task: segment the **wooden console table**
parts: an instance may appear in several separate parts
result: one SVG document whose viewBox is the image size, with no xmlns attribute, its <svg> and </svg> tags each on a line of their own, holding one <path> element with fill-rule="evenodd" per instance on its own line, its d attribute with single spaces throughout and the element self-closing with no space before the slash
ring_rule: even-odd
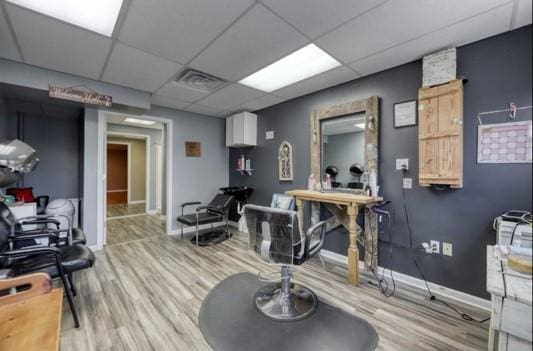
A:
<svg viewBox="0 0 533 351">
<path fill-rule="evenodd" d="M 50 277 L 44 273 L 37 273 L 10 279 L 0 280 L 0 290 L 8 289 L 25 285 L 30 285 L 30 289 L 0 297 L 0 351 L 16 351 L 20 350 L 29 351 L 57 351 L 59 347 L 60 326 L 63 292 L 62 288 L 52 289 Z"/>
<path fill-rule="evenodd" d="M 382 197 L 371 197 L 360 195 L 345 193 L 310 191 L 312 190 L 293 190 L 285 192 L 288 195 L 293 196 L 296 200 L 298 211 L 300 229 L 303 233 L 304 203 L 305 201 L 321 203 L 334 215 L 329 221 L 327 230 L 331 230 L 340 225 L 348 229 L 350 242 L 348 250 L 348 282 L 353 285 L 359 285 L 359 254 L 357 246 L 358 234 L 358 228 L 356 220 L 359 211 L 361 207 L 382 201 Z M 377 268 L 377 216 L 370 210 L 365 212 L 365 247 L 372 247 L 375 249 L 369 254 L 365 254 L 365 269 Z"/>
</svg>

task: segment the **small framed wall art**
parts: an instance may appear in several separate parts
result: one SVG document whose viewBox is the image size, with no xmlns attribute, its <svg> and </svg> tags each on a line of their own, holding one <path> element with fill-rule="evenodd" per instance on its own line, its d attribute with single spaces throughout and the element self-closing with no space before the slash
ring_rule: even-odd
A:
<svg viewBox="0 0 533 351">
<path fill-rule="evenodd" d="M 407 101 L 403 102 L 395 103 L 393 108 L 394 116 L 394 127 L 397 128 L 417 125 L 417 100 Z"/>
<path fill-rule="evenodd" d="M 185 144 L 185 156 L 188 157 L 201 157 L 201 144 L 200 142 L 196 142 L 186 141 Z"/>
</svg>

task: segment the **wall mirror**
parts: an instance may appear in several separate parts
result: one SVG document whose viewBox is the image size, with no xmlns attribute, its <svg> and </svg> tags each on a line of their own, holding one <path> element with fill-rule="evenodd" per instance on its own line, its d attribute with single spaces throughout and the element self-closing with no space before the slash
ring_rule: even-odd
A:
<svg viewBox="0 0 533 351">
<path fill-rule="evenodd" d="M 332 191 L 347 192 L 362 194 L 371 174 L 378 176 L 378 143 L 379 121 L 379 98 L 375 96 L 367 99 L 354 101 L 347 103 L 313 111 L 311 115 L 311 169 L 313 174 L 320 175 L 321 180 L 328 173 L 332 180 Z"/>
</svg>

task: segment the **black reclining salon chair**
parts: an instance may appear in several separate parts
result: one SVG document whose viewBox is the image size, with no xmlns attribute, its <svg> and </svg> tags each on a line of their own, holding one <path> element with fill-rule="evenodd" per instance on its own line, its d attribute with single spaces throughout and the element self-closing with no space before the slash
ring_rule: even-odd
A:
<svg viewBox="0 0 533 351">
<path fill-rule="evenodd" d="M 25 274 L 41 272 L 49 274 L 52 279 L 61 279 L 73 317 L 77 329 L 79 325 L 79 320 L 72 297 L 76 295 L 72 277 L 75 272 L 92 267 L 95 261 L 95 257 L 92 251 L 83 244 L 69 244 L 70 240 L 64 241 L 57 232 L 46 230 L 41 231 L 37 230 L 12 233 L 13 222 L 16 222 L 10 210 L 4 203 L 0 202 L 0 269 L 9 269 L 14 276 Z M 29 238 L 33 240 L 47 238 L 50 246 L 20 246 L 20 242 L 27 242 Z"/>
<path fill-rule="evenodd" d="M 300 320 L 309 316 L 315 311 L 318 304 L 318 298 L 309 288 L 291 282 L 292 273 L 290 266 L 295 265 L 300 265 L 320 251 L 323 245 L 325 236 L 326 221 L 320 222 L 310 228 L 304 233 L 300 230 L 297 212 L 293 211 L 253 205 L 245 205 L 244 214 L 246 218 L 249 234 L 249 246 L 265 261 L 272 264 L 281 265 L 281 278 L 279 282 L 268 283 L 257 291 L 254 297 L 254 305 L 260 313 L 273 320 L 292 321 Z"/>
<path fill-rule="evenodd" d="M 206 246 L 215 245 L 231 237 L 228 225 L 228 212 L 234 197 L 230 195 L 221 194 L 217 194 L 208 205 L 196 207 L 195 213 L 189 214 L 183 214 L 186 206 L 201 205 L 201 202 L 188 202 L 181 204 L 181 215 L 176 219 L 181 225 L 181 237 L 183 240 L 183 225 L 192 226 L 196 226 L 196 234 L 191 241 L 197 246 Z M 204 224 L 211 224 L 211 231 L 199 234 L 199 226 Z M 213 223 L 221 222 L 225 220 L 225 230 L 213 230 Z"/>
</svg>

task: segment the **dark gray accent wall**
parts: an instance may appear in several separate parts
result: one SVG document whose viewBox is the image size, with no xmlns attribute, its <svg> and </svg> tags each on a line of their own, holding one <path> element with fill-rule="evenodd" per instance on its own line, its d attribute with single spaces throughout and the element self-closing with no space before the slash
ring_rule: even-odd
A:
<svg viewBox="0 0 533 351">
<path fill-rule="evenodd" d="M 394 270 L 419 278 L 412 260 L 415 256 L 429 281 L 454 289 L 482 297 L 488 296 L 485 290 L 485 246 L 495 242 L 495 234 L 492 228 L 492 219 L 508 209 L 532 209 L 532 164 L 481 165 L 476 163 L 477 135 L 477 112 L 505 108 L 511 100 L 520 106 L 532 105 L 532 26 L 527 27 L 458 48 L 458 75 L 469 79 L 464 88 L 464 185 L 463 189 L 440 191 L 417 186 L 418 152 L 417 127 L 394 129 L 393 124 L 393 103 L 416 99 L 422 78 L 421 61 L 417 61 L 305 96 L 258 111 L 258 147 L 251 149 L 233 149 L 230 153 L 230 185 L 251 185 L 255 190 L 250 202 L 267 205 L 273 193 L 306 186 L 310 168 L 309 136 L 310 132 L 309 116 L 314 109 L 377 95 L 380 99 L 381 118 L 380 129 L 379 182 L 385 199 L 391 200 L 395 221 L 392 237 L 394 244 Z M 395 158 L 409 158 L 411 167 L 408 176 L 413 178 L 414 189 L 406 191 L 406 200 L 415 246 L 425 241 L 436 240 L 453 243 L 453 257 L 426 254 L 400 247 L 409 245 L 409 237 L 402 205 L 402 174 L 395 170 Z M 277 148 L 284 139 L 293 144 L 295 181 L 291 182 L 279 182 L 277 176 Z M 344 233 L 329 233 L 324 248 L 345 255 L 349 239 Z M 250 156 L 255 173 L 251 176 L 242 176 L 235 171 L 236 159 L 242 153 Z M 381 246 L 379 263 L 382 267 L 388 263 L 387 246 Z M 518 120 L 531 119 L 531 110 L 518 113 Z M 275 130 L 275 140 L 264 140 L 266 130 Z M 387 241 L 389 233 L 382 233 L 379 238 Z"/>
<path fill-rule="evenodd" d="M 33 187 L 34 195 L 48 195 L 51 199 L 58 198 L 77 198 L 81 196 L 79 183 L 80 179 L 79 173 L 81 160 L 80 139 L 81 117 L 82 111 L 79 107 L 65 106 L 60 106 L 52 104 L 35 103 L 28 100 L 7 100 L 8 125 L 7 135 L 10 139 L 17 138 L 32 146 L 40 160 L 34 171 L 24 175 L 18 186 Z"/>
</svg>

